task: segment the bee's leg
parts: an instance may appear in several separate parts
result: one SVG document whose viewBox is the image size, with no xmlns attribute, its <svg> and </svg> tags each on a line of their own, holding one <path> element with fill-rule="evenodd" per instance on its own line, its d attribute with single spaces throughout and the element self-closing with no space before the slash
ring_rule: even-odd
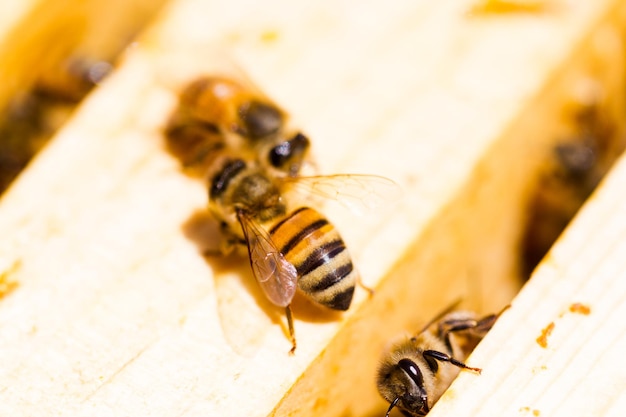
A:
<svg viewBox="0 0 626 417">
<path fill-rule="evenodd" d="M 219 257 L 224 256 L 224 253 L 219 249 L 207 249 L 202 252 L 202 255 L 206 258 Z"/>
<path fill-rule="evenodd" d="M 422 353 L 425 359 L 430 365 L 433 360 L 443 362 L 447 362 L 452 364 L 460 368 L 470 370 L 475 372 L 479 374 L 482 372 L 482 368 L 475 368 L 467 366 L 466 364 L 457 360 L 451 356 L 445 353 L 433 350 L 426 350 Z"/>
<path fill-rule="evenodd" d="M 289 332 L 292 343 L 292 347 L 289 353 L 292 355 L 295 353 L 296 347 L 295 329 L 294 327 L 292 314 L 291 309 L 289 305 L 288 304 L 285 308 L 287 319 Z"/>
<path fill-rule="evenodd" d="M 241 239 L 230 231 L 225 223 L 221 223 L 221 231 L 224 238 L 221 240 L 219 248 L 213 249 L 208 249 L 203 251 L 203 256 L 208 257 L 217 257 L 230 255 L 236 246 L 241 245 L 247 245 L 246 239 Z"/>
<path fill-rule="evenodd" d="M 438 331 L 440 336 L 448 345 L 450 348 L 450 334 L 467 330 L 474 336 L 481 338 L 491 329 L 502 313 L 508 309 L 510 305 L 506 305 L 498 314 L 491 314 L 477 320 L 472 318 L 458 319 L 451 319 L 440 323 Z"/>
<path fill-rule="evenodd" d="M 493 326 L 497 320 L 500 314 L 490 314 L 476 321 L 476 325 L 474 326 L 473 330 L 480 334 L 483 334 L 489 331 Z"/>
<path fill-rule="evenodd" d="M 245 245 L 246 243 L 245 241 L 237 240 L 228 240 L 226 239 L 221 242 L 219 248 L 212 249 L 214 248 L 204 250 L 202 253 L 204 257 L 220 257 L 227 256 L 232 253 L 235 247 L 239 245 Z"/>
<path fill-rule="evenodd" d="M 368 292 L 370 297 L 374 295 L 375 291 L 375 290 L 365 285 L 362 280 L 360 276 L 360 274 L 357 278 L 357 285 L 358 285 L 363 289 Z"/>
<path fill-rule="evenodd" d="M 475 330 L 477 333 L 481 330 L 488 331 L 495 322 L 496 316 L 492 314 L 479 320 L 471 318 L 462 318 L 445 320 L 439 323 L 439 333 L 442 338 L 448 339 L 449 334 L 469 330 Z"/>
</svg>

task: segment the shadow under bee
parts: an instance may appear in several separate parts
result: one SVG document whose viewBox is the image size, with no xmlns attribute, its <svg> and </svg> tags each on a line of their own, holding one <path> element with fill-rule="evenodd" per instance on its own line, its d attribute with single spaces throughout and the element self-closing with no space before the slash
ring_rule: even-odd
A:
<svg viewBox="0 0 626 417">
<path fill-rule="evenodd" d="M 217 296 L 218 315 L 225 337 L 235 352 L 245 356 L 251 355 L 256 347 L 261 343 L 272 326 L 279 325 L 285 336 L 289 338 L 289 330 L 284 317 L 284 311 L 272 304 L 264 294 L 253 276 L 244 244 L 227 255 L 219 255 L 216 250 L 222 238 L 219 225 L 207 210 L 196 210 L 182 226 L 183 235 L 197 246 L 198 250 L 212 270 Z M 339 320 L 343 313 L 317 305 L 297 291 L 291 305 L 295 318 L 300 321 L 321 323 Z M 206 253 L 215 251 L 215 255 Z"/>
<path fill-rule="evenodd" d="M 253 295 L 258 305 L 269 314 L 276 312 L 277 322 L 281 322 L 283 315 L 282 310 L 275 307 L 262 292 L 252 274 L 249 264 L 249 259 L 243 243 L 239 249 L 225 256 L 215 255 L 204 255 L 205 259 L 214 272 L 218 282 L 220 276 L 230 273 L 234 273 L 241 278 L 241 283 L 246 291 Z M 184 235 L 197 246 L 201 254 L 215 250 L 221 239 L 219 225 L 208 211 L 198 210 L 192 214 L 182 227 Z M 342 316 L 342 312 L 329 309 L 314 303 L 297 292 L 292 305 L 293 310 L 298 320 L 309 322 L 328 322 L 337 320 Z"/>
</svg>

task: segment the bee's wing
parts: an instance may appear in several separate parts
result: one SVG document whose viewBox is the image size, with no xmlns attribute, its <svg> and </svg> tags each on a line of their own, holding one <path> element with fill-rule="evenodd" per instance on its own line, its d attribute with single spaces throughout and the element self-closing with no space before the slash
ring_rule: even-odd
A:
<svg viewBox="0 0 626 417">
<path fill-rule="evenodd" d="M 458 307 L 462 300 L 463 299 L 459 298 L 454 301 L 447 306 L 441 311 L 436 314 L 418 333 L 419 334 L 424 332 L 430 327 Z"/>
<path fill-rule="evenodd" d="M 254 275 L 268 299 L 274 304 L 278 306 L 285 307 L 289 305 L 296 291 L 297 279 L 297 272 L 294 266 L 285 259 L 273 242 L 268 232 L 254 222 L 254 221 L 244 214 L 238 212 L 238 218 L 243 230 L 247 243 L 251 267 Z"/>
<path fill-rule="evenodd" d="M 282 181 L 292 185 L 295 190 L 323 197 L 338 202 L 357 214 L 363 214 L 395 202 L 399 199 L 402 193 L 400 187 L 393 181 L 385 177 L 373 175 L 351 174 L 337 174 L 326 176 L 311 176 L 291 178 L 286 178 Z"/>
</svg>

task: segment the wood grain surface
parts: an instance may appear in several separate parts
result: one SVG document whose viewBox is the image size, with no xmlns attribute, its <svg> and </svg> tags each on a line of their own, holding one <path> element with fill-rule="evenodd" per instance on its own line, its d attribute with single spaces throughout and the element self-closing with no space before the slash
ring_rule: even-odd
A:
<svg viewBox="0 0 626 417">
<path fill-rule="evenodd" d="M 626 212 L 626 202 L 621 191 L 626 180 L 626 159 L 622 158 L 612 172 L 543 261 L 529 282 L 471 358 L 471 364 L 483 366 L 482 376 L 464 375 L 459 378 L 429 416 L 515 415 L 524 416 L 589 416 L 593 415 L 614 416 L 622 415 L 625 410 L 626 370 L 621 364 L 621 357 L 626 348 L 626 328 L 623 323 L 626 312 L 626 266 L 624 262 L 626 253 L 624 216 Z"/>
<path fill-rule="evenodd" d="M 528 199 L 545 159 L 570 121 L 564 114 L 569 106 L 577 106 L 579 84 L 590 78 L 605 89 L 622 86 L 624 6 L 621 1 L 551 2 L 546 9 L 498 14 L 473 10 L 473 2 L 317 2 L 313 3 L 183 0 L 173 2 L 126 56 L 120 68 L 82 104 L 76 115 L 0 200 L 0 266 L 19 285 L 0 302 L 0 356 L 5 364 L 0 375 L 0 415 L 286 416 L 383 416 L 386 406 L 377 395 L 373 377 L 380 353 L 390 337 L 412 330 L 454 299 L 462 296 L 467 307 L 491 312 L 510 302 L 519 287 L 519 244 L 525 225 Z M 330 203 L 322 209 L 343 234 L 365 283 L 377 291 L 372 297 L 359 290 L 350 311 L 341 315 L 329 314 L 298 298 L 294 304 L 298 351 L 291 357 L 283 314 L 266 301 L 254 282 L 246 257 L 235 254 L 224 259 L 204 259 L 201 252 L 220 243 L 217 228 L 206 212 L 206 185 L 186 175 L 164 146 L 162 132 L 183 85 L 196 74 L 240 69 L 290 113 L 294 122 L 312 138 L 314 156 L 319 173 L 369 173 L 390 177 L 404 189 L 402 199 L 362 218 Z M 470 362 L 485 367 L 477 400 L 499 387 L 505 395 L 527 395 L 503 409 L 506 415 L 562 409 L 575 416 L 588 414 L 565 400 L 584 375 L 565 365 L 581 351 L 549 356 L 579 322 L 582 333 L 575 336 L 593 349 L 594 324 L 606 316 L 623 293 L 611 291 L 606 306 L 576 290 L 554 296 L 551 267 L 543 266 Z M 489 374 L 507 377 L 519 363 L 491 353 L 523 336 L 528 338 L 506 354 L 513 360 L 523 347 L 532 348 L 538 365 L 547 364 L 547 374 L 562 368 L 565 378 L 549 379 L 561 397 L 534 402 L 536 389 L 530 382 L 522 387 L 490 378 Z M 556 324 L 544 350 L 535 340 L 550 320 Z M 566 311 L 573 301 L 590 306 L 589 316 Z M 453 393 L 468 389 L 476 375 L 463 375 Z M 607 228 L 614 213 L 598 199 Z M 601 279 L 610 287 L 619 274 L 606 273 Z M 620 334 L 621 325 L 613 334 L 605 326 L 607 344 Z M 622 96 L 606 108 L 621 112 Z M 582 276 L 597 264 L 587 264 L 574 275 Z M 519 332 L 521 317 L 528 317 L 528 327 Z M 449 407 L 464 408 L 462 403 L 448 399 Z"/>
</svg>

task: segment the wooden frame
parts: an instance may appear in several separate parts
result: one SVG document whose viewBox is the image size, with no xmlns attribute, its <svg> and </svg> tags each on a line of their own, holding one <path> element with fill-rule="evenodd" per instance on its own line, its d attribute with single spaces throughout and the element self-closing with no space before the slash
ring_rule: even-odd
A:
<svg viewBox="0 0 626 417">
<path fill-rule="evenodd" d="M 53 410 L 66 415 L 120 414 L 163 415 L 382 415 L 386 406 L 376 394 L 373 377 L 380 352 L 393 335 L 417 328 L 437 310 L 462 295 L 468 307 L 494 312 L 510 301 L 519 287 L 517 251 L 524 230 L 528 201 L 560 134 L 571 127 L 568 108 L 582 105 L 576 94 L 581 81 L 592 79 L 606 91 L 623 91 L 623 24 L 626 9 L 620 0 L 553 4 L 545 10 L 505 14 L 471 13 L 472 2 L 373 4 L 327 2 L 304 5 L 275 1 L 245 5 L 180 0 L 171 4 L 124 61 L 118 71 L 82 104 L 77 114 L 0 201 L 0 266 L 20 285 L 0 302 L 0 355 L 6 363 L 1 410 L 10 415 L 31 415 Z M 164 150 L 162 131 L 183 83 L 196 73 L 220 70 L 224 59 L 235 61 L 311 135 L 320 173 L 357 172 L 384 175 L 397 181 L 404 189 L 403 201 L 361 220 L 330 204 L 323 210 L 343 233 L 366 284 L 377 290 L 373 298 L 360 291 L 350 311 L 339 317 L 321 312 L 300 299 L 294 307 L 299 348 L 291 358 L 282 315 L 265 301 L 251 278 L 245 256 L 205 261 L 200 252 L 216 240 L 216 228 L 205 215 L 206 187 L 201 181 L 185 176 L 176 160 Z M 579 359 L 573 345 L 580 342 L 594 350 L 596 323 L 603 335 L 621 337 L 621 327 L 609 310 L 621 298 L 620 292 L 583 298 L 582 275 L 573 277 L 571 297 L 557 298 L 554 268 L 545 263 L 469 362 L 485 368 L 484 376 L 463 375 L 432 413 L 486 408 L 512 414 L 566 410 L 571 415 L 585 415 L 585 410 L 565 407 L 572 384 L 587 377 L 567 367 L 567 355 Z M 529 374 L 515 373 L 524 349 L 530 352 L 524 365 L 541 366 L 544 355 L 560 346 L 570 346 L 552 358 L 541 384 L 559 392 L 558 401 L 537 397 Z M 577 242 L 595 231 L 591 220 L 581 220 L 583 238 L 572 228 L 566 237 L 575 247 L 552 253 L 561 265 L 581 253 Z M 594 214 L 620 221 L 609 196 L 601 198 L 586 219 Z M 551 320 L 556 324 L 545 351 L 535 339 Z M 525 395 L 510 403 L 510 381 L 526 382 Z M 607 113 L 622 115 L 623 98 L 610 96 Z M 568 312 L 568 306 L 578 301 L 592 308 L 588 316 Z M 611 345 L 600 363 L 610 367 L 618 345 Z M 619 267 L 614 274 L 600 274 L 608 287 L 618 284 Z M 567 331 L 580 323 L 582 334 L 565 341 Z M 607 404 L 614 398 L 608 388 L 599 399 Z M 520 344 L 495 355 L 504 342 Z M 227 59 L 212 51 L 227 49 Z M 485 399 L 500 386 L 491 403 Z M 520 330 L 525 316 L 530 324 Z"/>
</svg>

